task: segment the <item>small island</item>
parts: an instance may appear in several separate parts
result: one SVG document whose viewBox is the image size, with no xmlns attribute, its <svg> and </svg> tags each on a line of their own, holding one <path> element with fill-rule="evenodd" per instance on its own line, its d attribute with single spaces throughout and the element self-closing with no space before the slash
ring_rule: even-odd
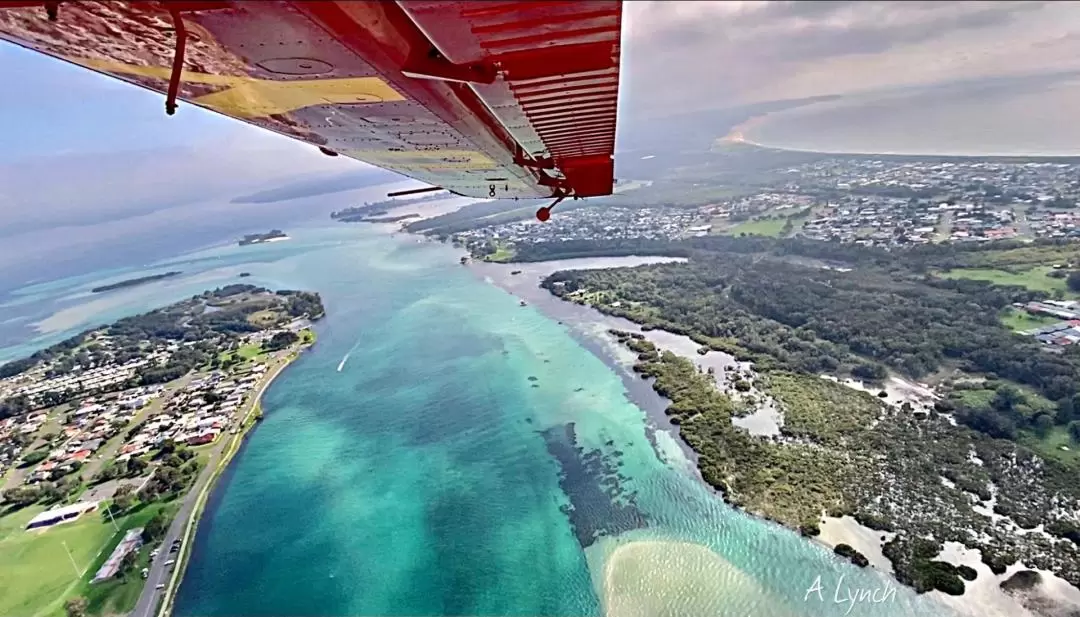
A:
<svg viewBox="0 0 1080 617">
<path fill-rule="evenodd" d="M 134 278 L 92 288 L 90 293 L 100 293 L 144 284 L 180 275 L 182 271 L 170 271 L 170 272 Z"/>
<path fill-rule="evenodd" d="M 266 233 L 248 234 L 239 240 L 238 244 L 241 246 L 286 240 L 290 237 L 282 231 L 277 229 L 274 229 Z"/>
<path fill-rule="evenodd" d="M 371 217 L 364 219 L 360 219 L 356 222 L 379 223 L 391 223 L 398 222 L 412 218 L 418 218 L 421 216 L 416 213 L 406 213 L 406 214 L 394 216 L 376 217 Z"/>
<path fill-rule="evenodd" d="M 448 195 L 443 190 L 435 193 L 408 199 L 399 199 L 393 198 L 385 200 L 347 208 L 331 213 L 331 219 L 340 222 L 354 222 L 387 223 L 400 221 L 409 218 L 415 218 L 421 215 L 412 213 L 396 216 L 386 216 L 392 208 L 397 208 L 408 205 L 413 205 L 447 199 Z"/>
</svg>

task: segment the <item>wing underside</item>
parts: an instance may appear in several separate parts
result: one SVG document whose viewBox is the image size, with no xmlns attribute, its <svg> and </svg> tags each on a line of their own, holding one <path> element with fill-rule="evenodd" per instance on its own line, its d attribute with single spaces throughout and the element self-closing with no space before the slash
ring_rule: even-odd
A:
<svg viewBox="0 0 1080 617">
<path fill-rule="evenodd" d="M 522 198 L 607 195 L 612 191 L 622 9 L 619 0 L 535 1 L 277 1 L 273 0 L 186 2 L 0 2 L 0 38 L 167 95 L 172 87 L 179 106 L 196 105 L 313 144 L 327 153 L 345 155 L 472 198 Z"/>
</svg>

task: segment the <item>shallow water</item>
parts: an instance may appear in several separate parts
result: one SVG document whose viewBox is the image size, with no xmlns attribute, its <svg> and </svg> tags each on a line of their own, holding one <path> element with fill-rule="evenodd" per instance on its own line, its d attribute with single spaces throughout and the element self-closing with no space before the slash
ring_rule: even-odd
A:
<svg viewBox="0 0 1080 617">
<path fill-rule="evenodd" d="M 605 329 L 590 310 L 556 301 L 535 287 L 536 271 L 514 277 L 513 294 L 485 282 L 483 271 L 460 266 L 454 249 L 403 235 L 392 238 L 357 225 L 297 231 L 290 242 L 257 247 L 226 247 L 175 259 L 189 275 L 127 290 L 107 306 L 85 310 L 64 323 L 76 328 L 139 311 L 234 279 L 240 269 L 253 273 L 241 282 L 321 291 L 329 316 L 318 324 L 319 343 L 277 379 L 264 398 L 265 415 L 213 492 L 176 605 L 180 617 L 250 615 L 738 615 L 742 616 L 947 615 L 933 600 L 899 589 L 888 602 L 853 606 L 833 601 L 833 587 L 878 588 L 888 582 L 881 574 L 857 568 L 787 530 L 731 509 L 701 483 L 659 412 L 663 404 L 596 333 Z M 822 600 L 807 592 L 817 580 L 823 587 Z"/>
</svg>

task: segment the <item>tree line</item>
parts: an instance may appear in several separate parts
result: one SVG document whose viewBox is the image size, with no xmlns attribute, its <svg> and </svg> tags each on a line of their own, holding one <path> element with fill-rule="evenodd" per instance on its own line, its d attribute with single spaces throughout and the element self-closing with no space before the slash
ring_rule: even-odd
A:
<svg viewBox="0 0 1080 617">
<path fill-rule="evenodd" d="M 1042 418 L 1013 414 L 1008 421 L 1017 428 L 1034 428 L 1034 422 L 1066 424 L 1079 419 L 1080 367 L 1075 349 L 1063 354 L 1047 353 L 1036 339 L 1015 334 L 999 322 L 1000 311 L 1012 303 L 1042 298 L 1045 293 L 980 281 L 939 279 L 924 273 L 936 263 L 955 263 L 967 253 L 992 249 L 941 246 L 897 253 L 858 246 L 794 239 L 704 237 L 668 244 L 668 254 L 684 250 L 690 262 L 605 270 L 556 272 L 542 284 L 557 294 L 570 297 L 580 289 L 600 294 L 606 311 L 655 327 L 689 335 L 702 344 L 771 366 L 807 373 L 847 371 L 859 378 L 873 381 L 885 377 L 885 366 L 911 378 L 921 378 L 949 367 L 1027 386 L 1059 406 Z M 1009 412 L 1007 405 L 962 415 L 974 427 L 994 435 L 1015 433 L 993 429 Z M 530 246 L 528 256 L 580 255 L 591 247 L 588 241 Z M 603 241 L 590 244 L 595 254 L 612 254 L 621 249 L 636 253 L 642 242 Z M 851 264 L 850 272 L 825 266 L 836 262 Z"/>
</svg>

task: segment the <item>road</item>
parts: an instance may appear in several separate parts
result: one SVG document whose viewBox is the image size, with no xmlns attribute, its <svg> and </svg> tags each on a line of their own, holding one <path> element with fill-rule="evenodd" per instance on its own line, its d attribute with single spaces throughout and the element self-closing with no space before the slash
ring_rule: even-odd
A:
<svg viewBox="0 0 1080 617">
<path fill-rule="evenodd" d="M 183 538 L 185 530 L 199 500 L 200 496 L 214 477 L 226 446 L 232 442 L 234 436 L 230 433 L 225 433 L 211 448 L 209 459 L 185 498 L 159 546 L 161 550 L 149 567 L 149 573 L 142 591 L 134 609 L 128 617 L 154 617 L 159 601 L 166 589 L 158 590 L 157 586 L 164 583 L 167 588 L 172 576 L 173 569 L 177 564 L 166 567 L 165 563 L 170 560 L 180 560 L 184 547 L 174 553 L 169 552 L 174 541 Z M 231 425 L 239 426 L 250 413 L 275 375 L 284 367 L 284 361 L 291 350 L 274 355 L 266 375 L 271 379 L 264 379 L 259 388 L 237 412 Z"/>
</svg>

